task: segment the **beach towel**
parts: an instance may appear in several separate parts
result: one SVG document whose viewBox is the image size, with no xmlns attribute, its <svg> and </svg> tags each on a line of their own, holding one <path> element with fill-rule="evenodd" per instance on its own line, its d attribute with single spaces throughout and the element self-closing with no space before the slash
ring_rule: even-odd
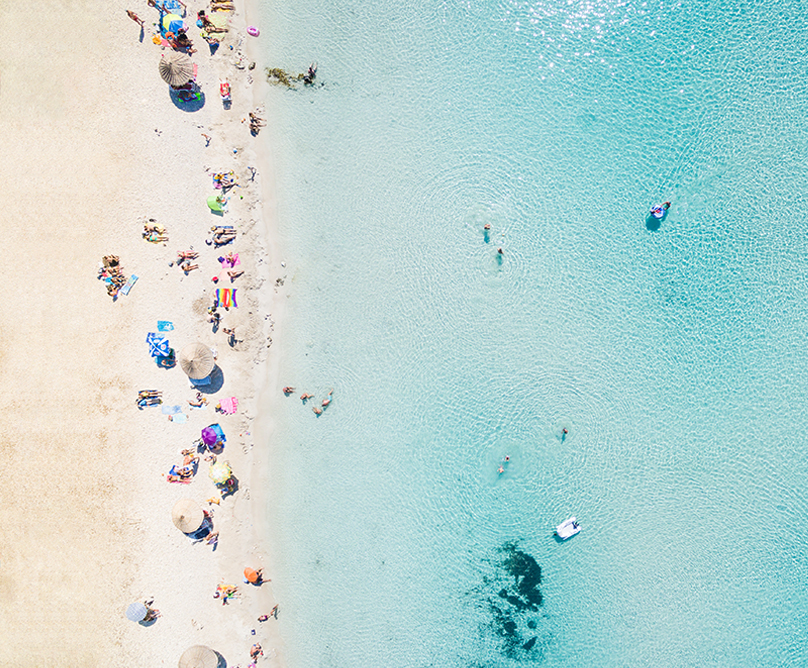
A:
<svg viewBox="0 0 808 668">
<path fill-rule="evenodd" d="M 240 263 L 239 254 L 235 252 L 232 256 L 232 261 L 228 260 L 223 256 L 218 258 L 222 268 L 226 270 L 239 265 Z"/>
<path fill-rule="evenodd" d="M 170 353 L 169 341 L 161 334 L 151 333 L 151 332 L 147 334 L 146 342 L 149 346 L 149 350 L 151 357 L 168 357 Z"/>
<path fill-rule="evenodd" d="M 177 413 L 179 414 L 175 414 L 172 416 L 172 420 L 175 424 L 176 423 L 182 424 L 187 422 L 187 415 L 186 415 L 182 413 Z"/>
<path fill-rule="evenodd" d="M 172 322 L 168 321 L 158 320 L 157 327 L 159 332 L 171 331 L 175 330 Z"/>
<path fill-rule="evenodd" d="M 238 400 L 234 396 L 229 398 L 224 398 L 220 400 L 219 404 L 221 412 L 227 414 L 232 414 L 236 413 L 238 405 Z"/>
<path fill-rule="evenodd" d="M 173 415 L 181 413 L 182 409 L 180 405 L 169 406 L 164 404 L 161 409 L 163 414 L 168 415 Z"/>
<path fill-rule="evenodd" d="M 217 288 L 215 291 L 214 305 L 217 307 L 221 306 L 226 309 L 230 307 L 230 306 L 237 307 L 236 296 L 237 288 Z"/>
<path fill-rule="evenodd" d="M 120 293 L 124 295 L 128 295 L 133 285 L 135 284 L 139 277 L 133 274 L 130 277 L 124 286 L 121 288 Z"/>
</svg>

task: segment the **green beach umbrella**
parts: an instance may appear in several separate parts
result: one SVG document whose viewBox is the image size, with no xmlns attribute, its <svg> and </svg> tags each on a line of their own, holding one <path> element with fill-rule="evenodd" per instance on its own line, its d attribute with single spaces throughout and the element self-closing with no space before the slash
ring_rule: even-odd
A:
<svg viewBox="0 0 808 668">
<path fill-rule="evenodd" d="M 219 199 L 220 196 L 214 195 L 207 197 L 207 203 L 209 207 L 212 211 L 223 212 L 222 204 Z"/>
</svg>

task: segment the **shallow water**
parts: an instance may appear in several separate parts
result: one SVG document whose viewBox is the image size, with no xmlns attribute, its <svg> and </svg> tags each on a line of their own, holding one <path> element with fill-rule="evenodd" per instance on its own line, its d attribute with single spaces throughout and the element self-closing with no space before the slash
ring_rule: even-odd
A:
<svg viewBox="0 0 808 668">
<path fill-rule="evenodd" d="M 273 538 L 283 556 L 274 582 L 282 603 L 290 666 L 675 666 L 803 665 L 806 661 L 805 439 L 806 241 L 803 227 L 806 84 L 800 3 L 463 3 L 348 3 L 304 1 L 265 7 L 262 38 L 268 62 L 296 72 L 317 60 L 319 87 L 294 91 L 273 89 L 266 100 L 274 123 L 260 136 L 273 146 L 290 296 L 282 361 L 283 381 L 322 398 L 334 387 L 334 402 L 319 419 L 295 397 L 285 400 L 271 448 L 282 466 L 270 490 Z M 541 606 L 514 604 L 522 580 L 512 572 L 514 555 L 541 568 Z M 565 544 L 552 539 L 553 526 L 575 513 L 585 530 Z M 651 204 L 666 199 L 674 204 L 656 231 L 645 216 Z"/>
</svg>

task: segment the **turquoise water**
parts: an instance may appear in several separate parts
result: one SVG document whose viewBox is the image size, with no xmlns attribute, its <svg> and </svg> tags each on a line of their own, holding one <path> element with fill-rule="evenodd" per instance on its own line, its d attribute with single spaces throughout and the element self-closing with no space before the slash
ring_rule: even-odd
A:
<svg viewBox="0 0 808 668">
<path fill-rule="evenodd" d="M 319 87 L 300 91 L 271 90 L 266 101 L 275 122 L 260 136 L 273 147 L 289 297 L 282 355 L 283 383 L 314 393 L 318 402 L 334 387 L 334 402 L 319 419 L 295 397 L 282 402 L 271 449 L 278 465 L 270 492 L 273 540 L 281 559 L 273 583 L 280 598 L 290 667 L 723 666 L 799 666 L 808 663 L 806 443 L 806 309 L 805 157 L 808 153 L 805 13 L 800 3 L 612 2 L 345 3 L 283 0 L 263 9 L 262 41 L 269 64 L 300 72 L 317 60 Z M 553 527 L 575 513 L 584 532 L 564 544 L 552 539 Z M 644 214 L 662 199 L 674 204 L 658 230 L 650 229 Z M 533 575 L 542 568 L 538 589 L 512 573 Z"/>
</svg>

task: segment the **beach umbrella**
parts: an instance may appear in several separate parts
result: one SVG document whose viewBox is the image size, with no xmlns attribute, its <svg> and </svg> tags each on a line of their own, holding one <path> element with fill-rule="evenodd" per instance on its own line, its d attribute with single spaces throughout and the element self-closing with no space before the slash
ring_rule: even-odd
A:
<svg viewBox="0 0 808 668">
<path fill-rule="evenodd" d="M 173 87 L 183 86 L 193 79 L 194 74 L 193 63 L 188 55 L 178 52 L 173 52 L 161 58 L 159 65 L 159 71 L 161 76 L 167 83 Z"/>
<path fill-rule="evenodd" d="M 178 666 L 181 668 L 217 668 L 218 664 L 218 657 L 215 652 L 206 646 L 196 645 L 187 649 L 180 658 Z"/>
<path fill-rule="evenodd" d="M 148 333 L 147 336 L 146 341 L 149 346 L 149 352 L 152 357 L 168 357 L 170 353 L 169 342 L 162 334 Z"/>
<path fill-rule="evenodd" d="M 204 520 L 204 514 L 201 507 L 197 503 L 190 499 L 181 499 L 175 505 L 172 510 L 172 519 L 176 527 L 184 533 L 191 533 L 197 530 L 202 524 Z"/>
<path fill-rule="evenodd" d="M 215 430 L 210 427 L 207 427 L 202 430 L 201 435 L 202 440 L 204 444 L 209 446 L 217 443 L 218 439 L 218 435 Z"/>
<path fill-rule="evenodd" d="M 176 14 L 167 14 L 162 18 L 162 23 L 164 30 L 173 32 L 176 34 L 177 30 L 182 29 L 182 17 Z"/>
<path fill-rule="evenodd" d="M 217 462 L 210 467 L 209 472 L 209 476 L 216 484 L 223 484 L 232 477 L 232 471 L 229 462 Z"/>
<path fill-rule="evenodd" d="M 126 616 L 130 621 L 139 622 L 143 620 L 148 615 L 148 610 L 144 604 L 139 602 L 136 602 L 129 605 L 126 610 Z"/>
<path fill-rule="evenodd" d="M 221 212 L 223 211 L 222 203 L 218 195 L 212 195 L 207 198 L 207 203 L 209 207 L 212 211 Z"/>
<path fill-rule="evenodd" d="M 214 365 L 214 359 L 212 351 L 206 346 L 200 343 L 192 343 L 185 346 L 180 353 L 179 362 L 182 369 L 191 379 L 196 380 L 206 378 L 213 371 Z"/>
</svg>

